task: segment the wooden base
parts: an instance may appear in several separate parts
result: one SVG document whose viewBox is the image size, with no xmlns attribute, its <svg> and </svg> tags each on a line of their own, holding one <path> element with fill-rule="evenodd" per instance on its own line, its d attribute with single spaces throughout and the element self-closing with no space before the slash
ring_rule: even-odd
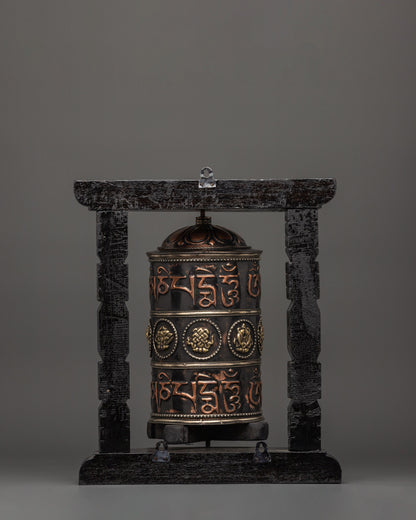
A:
<svg viewBox="0 0 416 520">
<path fill-rule="evenodd" d="M 285 450 L 269 449 L 270 462 L 258 463 L 253 461 L 255 448 L 236 447 L 230 448 L 209 448 L 169 447 L 170 462 L 153 462 L 154 449 L 140 450 L 129 453 L 96 453 L 81 465 L 79 477 L 79 485 L 126 484 L 182 484 L 269 483 L 341 483 L 341 469 L 338 462 L 324 452 L 292 452 Z"/>
</svg>

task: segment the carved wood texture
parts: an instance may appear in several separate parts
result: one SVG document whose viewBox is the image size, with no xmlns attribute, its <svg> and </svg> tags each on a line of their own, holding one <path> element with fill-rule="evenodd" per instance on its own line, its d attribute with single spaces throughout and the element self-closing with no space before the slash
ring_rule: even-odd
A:
<svg viewBox="0 0 416 520">
<path fill-rule="evenodd" d="M 98 389 L 101 402 L 99 409 L 99 444 L 100 452 L 130 452 L 130 417 L 127 402 L 129 398 L 129 364 L 125 361 L 129 351 L 129 333 L 128 310 L 125 302 L 128 300 L 128 267 L 125 262 L 128 254 L 128 234 L 127 230 L 128 220 L 127 213 L 122 211 L 97 211 L 97 252 L 100 262 L 97 267 L 98 299 L 101 303 L 98 312 L 98 349 L 101 360 L 98 365 Z"/>
<path fill-rule="evenodd" d="M 290 452 L 282 450 L 269 449 L 271 460 L 267 463 L 253 463 L 254 448 L 239 447 L 235 448 L 181 448 L 176 450 L 169 447 L 170 462 L 152 462 L 154 450 L 141 450 L 128 454 L 97 454 L 85 461 L 80 470 L 79 481 L 80 485 L 127 484 L 218 484 L 241 483 L 250 484 L 299 483 L 339 483 L 341 479 L 341 468 L 335 459 L 323 452 L 311 453 Z"/>
<path fill-rule="evenodd" d="M 200 189 L 197 181 L 185 180 L 181 181 L 175 180 L 149 181 L 144 180 L 132 181 L 76 181 L 74 187 L 75 195 L 79 203 L 95 211 L 121 210 L 132 211 L 193 211 L 203 209 L 210 211 L 283 211 L 290 208 L 320 207 L 332 199 L 336 189 L 335 179 L 292 179 L 236 180 L 218 180 L 216 188 Z"/>
<path fill-rule="evenodd" d="M 127 211 L 136 210 L 177 211 L 205 209 L 213 211 L 285 211 L 286 227 L 286 249 L 289 260 L 287 264 L 287 295 L 291 302 L 287 313 L 288 327 L 288 348 L 291 358 L 288 364 L 288 394 L 290 401 L 288 412 L 288 446 L 291 451 L 320 451 L 320 408 L 318 402 L 321 396 L 321 376 L 318 358 L 320 350 L 320 316 L 317 300 L 319 296 L 319 273 L 316 258 L 318 251 L 318 232 L 317 209 L 334 197 L 336 185 L 334 179 L 309 179 L 279 180 L 218 181 L 215 189 L 199 189 L 197 181 L 77 181 L 74 188 L 77 201 L 97 212 L 97 249 L 100 262 L 98 266 L 98 299 L 101 303 L 98 314 L 99 353 L 102 359 L 99 365 L 99 436 L 101 453 L 118 452 L 130 452 L 130 420 L 127 402 L 129 398 L 129 366 L 126 360 L 129 348 L 128 312 L 126 302 L 128 298 L 127 241 Z"/>
<path fill-rule="evenodd" d="M 286 233 L 286 250 L 290 261 L 286 264 L 287 278 L 287 296 L 291 301 L 287 314 L 288 348 L 291 358 L 288 364 L 288 396 L 291 400 L 288 409 L 288 439 L 289 449 L 295 451 L 305 451 L 320 450 L 320 423 L 321 415 L 318 400 L 321 396 L 321 375 L 320 364 L 317 360 L 320 352 L 320 312 L 317 303 L 319 296 L 319 266 L 315 260 L 318 253 L 318 230 L 317 209 L 300 209 L 298 210 L 288 210 L 285 215 Z"/>
</svg>

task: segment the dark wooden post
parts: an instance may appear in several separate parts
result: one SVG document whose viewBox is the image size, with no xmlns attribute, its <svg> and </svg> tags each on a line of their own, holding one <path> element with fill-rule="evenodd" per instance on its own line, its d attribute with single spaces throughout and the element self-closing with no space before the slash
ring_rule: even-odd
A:
<svg viewBox="0 0 416 520">
<path fill-rule="evenodd" d="M 313 451 L 321 449 L 321 441 L 320 428 L 321 414 L 318 400 L 321 396 L 321 374 L 320 365 L 317 361 L 320 351 L 320 312 L 317 303 L 319 296 L 319 266 L 315 260 L 318 253 L 318 228 L 317 209 L 288 209 L 285 213 L 286 250 L 290 261 L 286 264 L 287 278 L 287 296 L 291 301 L 287 314 L 288 348 L 291 358 L 288 364 L 288 396 L 291 400 L 288 409 L 288 448 L 293 451 Z"/>
<path fill-rule="evenodd" d="M 99 398 L 101 402 L 99 409 L 99 447 L 101 453 L 116 452 L 130 452 L 130 422 L 129 409 L 126 402 L 129 398 L 129 364 L 125 361 L 129 351 L 129 335 L 128 310 L 125 302 L 128 300 L 128 267 L 125 263 L 128 252 L 128 235 L 127 230 L 128 220 L 127 211 L 97 211 L 97 252 L 100 262 L 97 267 L 97 279 L 98 299 L 101 303 L 98 312 L 98 349 L 101 360 L 98 365 L 98 376 Z"/>
</svg>

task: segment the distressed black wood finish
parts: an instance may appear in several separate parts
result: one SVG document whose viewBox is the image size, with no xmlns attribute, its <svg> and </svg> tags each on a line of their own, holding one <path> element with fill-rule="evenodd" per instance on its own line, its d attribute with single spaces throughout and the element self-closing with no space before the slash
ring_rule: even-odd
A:
<svg viewBox="0 0 416 520">
<path fill-rule="evenodd" d="M 98 211 L 97 216 L 97 254 L 101 262 L 97 265 L 98 299 L 101 303 L 98 313 L 99 354 L 102 360 L 98 366 L 99 398 L 101 402 L 99 410 L 99 444 L 101 452 L 130 452 L 130 424 L 129 409 L 126 402 L 129 398 L 129 364 L 125 361 L 129 351 L 129 333 L 128 310 L 126 304 L 128 297 L 128 267 L 125 263 L 128 250 L 128 237 L 127 233 L 128 217 L 127 213 L 122 211 Z"/>
<path fill-rule="evenodd" d="M 145 210 L 170 211 L 192 211 L 204 209 L 211 211 L 283 211 L 289 208 L 304 208 L 309 207 L 318 208 L 332 199 L 335 193 L 336 184 L 334 179 L 305 179 L 283 180 L 270 179 L 272 180 L 218 180 L 216 188 L 200 189 L 197 181 L 179 181 L 175 180 L 155 181 L 76 181 L 74 187 L 76 199 L 83 205 L 88 206 L 90 210 L 101 211 L 124 210 L 128 211 Z"/>
<path fill-rule="evenodd" d="M 75 183 L 76 198 L 82 204 L 97 212 L 97 231 L 98 253 L 101 262 L 98 267 L 98 298 L 101 302 L 99 313 L 99 350 L 102 361 L 99 365 L 99 394 L 102 402 L 99 415 L 100 433 L 100 452 L 83 463 L 80 472 L 80 484 L 199 483 L 281 483 L 335 483 L 341 480 L 341 468 L 333 458 L 320 451 L 320 365 L 318 361 L 320 346 L 320 316 L 316 301 L 319 297 L 318 265 L 315 260 L 318 252 L 317 209 L 334 197 L 336 185 L 334 179 L 298 179 L 300 180 L 217 181 L 217 188 L 200 189 L 197 181 L 79 181 Z M 253 450 L 246 448 L 197 450 L 193 449 L 171 450 L 171 463 L 151 463 L 153 449 L 129 454 L 129 411 L 126 403 L 129 397 L 128 346 L 128 312 L 125 303 L 128 297 L 127 250 L 127 211 L 146 210 L 169 211 L 194 211 L 201 209 L 216 211 L 286 211 L 286 247 L 289 260 L 287 267 L 287 291 L 291 304 L 288 311 L 288 347 L 291 357 L 288 368 L 288 392 L 290 401 L 288 417 L 289 451 L 270 449 L 271 463 L 252 464 Z"/>
<path fill-rule="evenodd" d="M 227 484 L 244 483 L 248 484 L 261 483 L 265 484 L 284 483 L 339 483 L 341 479 L 341 468 L 335 459 L 323 452 L 312 453 L 294 452 L 273 449 L 269 450 L 271 461 L 264 463 L 253 463 L 254 448 L 185 448 L 169 449 L 170 462 L 152 462 L 154 450 L 142 450 L 128 454 L 96 454 L 84 462 L 80 470 L 79 483 L 83 485 L 100 484 Z"/>
<path fill-rule="evenodd" d="M 317 303 L 319 296 L 319 275 L 318 264 L 315 260 L 318 253 L 318 225 L 316 209 L 294 209 L 286 211 L 286 249 L 290 262 L 286 264 L 287 276 L 287 296 L 291 301 L 287 314 L 288 349 L 292 359 L 288 364 L 288 396 L 291 400 L 288 410 L 288 441 L 290 450 L 302 451 L 321 450 L 320 422 L 321 416 L 318 401 L 321 396 L 321 376 L 320 365 L 317 361 L 320 351 L 320 312 Z"/>
</svg>

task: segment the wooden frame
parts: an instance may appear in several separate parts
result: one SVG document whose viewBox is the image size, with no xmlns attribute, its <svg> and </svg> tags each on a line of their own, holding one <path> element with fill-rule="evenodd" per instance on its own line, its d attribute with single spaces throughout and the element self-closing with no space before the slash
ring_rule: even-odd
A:
<svg viewBox="0 0 416 520">
<path fill-rule="evenodd" d="M 130 453 L 130 419 L 127 401 L 129 397 L 129 366 L 126 360 L 129 350 L 129 326 L 126 302 L 128 298 L 128 267 L 125 262 L 128 254 L 128 211 L 197 211 L 203 209 L 210 211 L 280 211 L 285 213 L 286 250 L 289 258 L 286 268 L 287 296 L 291 303 L 288 310 L 288 348 L 291 358 L 288 364 L 288 450 L 270 450 L 271 458 L 270 463 L 259 466 L 251 463 L 252 471 L 244 468 L 244 479 L 236 468 L 234 457 L 240 457 L 243 465 L 247 462 L 247 448 L 238 451 L 208 448 L 204 450 L 182 449 L 179 456 L 173 452 L 170 465 L 176 461 L 177 476 L 181 467 L 188 476 L 179 482 L 214 482 L 209 477 L 204 478 L 196 453 L 205 453 L 204 457 L 212 465 L 207 474 L 220 464 L 223 470 L 215 482 L 340 482 L 341 470 L 338 463 L 321 450 L 320 409 L 318 402 L 321 396 L 321 372 L 318 358 L 320 351 L 320 315 L 317 301 L 319 297 L 318 242 L 318 209 L 333 198 L 336 188 L 335 179 L 313 179 L 273 180 L 218 180 L 215 188 L 200 188 L 197 181 L 188 180 L 180 181 L 77 181 L 74 186 L 75 196 L 79 202 L 97 213 L 97 251 L 100 261 L 97 272 L 98 299 L 101 303 L 98 314 L 100 363 L 98 373 L 99 398 L 101 402 L 99 413 L 99 441 L 100 453 L 85 462 L 80 471 L 80 484 L 172 482 L 166 475 L 166 467 L 159 464 L 149 469 L 153 457 L 150 451 Z M 224 466 L 228 460 L 229 470 L 224 472 Z M 284 473 L 280 470 L 283 463 L 287 469 Z M 139 471 L 133 474 L 132 467 Z"/>
</svg>

